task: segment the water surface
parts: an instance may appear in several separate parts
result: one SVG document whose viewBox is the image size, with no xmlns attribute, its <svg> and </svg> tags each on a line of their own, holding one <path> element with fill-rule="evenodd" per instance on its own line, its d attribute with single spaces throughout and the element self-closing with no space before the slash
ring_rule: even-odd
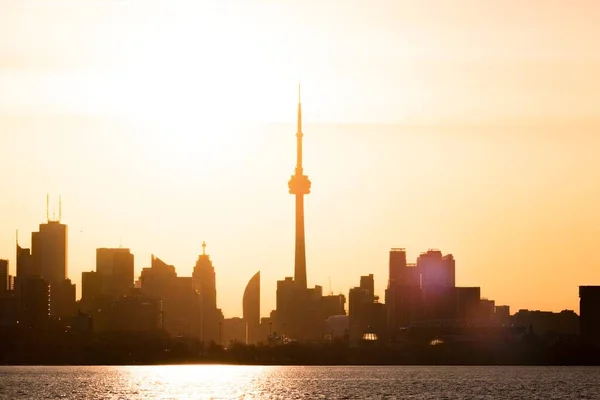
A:
<svg viewBox="0 0 600 400">
<path fill-rule="evenodd" d="M 350 366 L 344 367 L 287 366 L 279 367 L 204 365 L 187 365 L 183 366 L 79 367 L 0 367 L 0 399 L 600 399 L 600 367 L 411 367 L 407 366 L 379 367 Z"/>
</svg>

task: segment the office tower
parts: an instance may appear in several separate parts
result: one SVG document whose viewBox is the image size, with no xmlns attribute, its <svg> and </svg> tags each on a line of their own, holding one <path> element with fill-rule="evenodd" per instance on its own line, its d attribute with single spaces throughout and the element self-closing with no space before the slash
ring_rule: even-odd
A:
<svg viewBox="0 0 600 400">
<path fill-rule="evenodd" d="M 356 342 L 364 338 L 365 333 L 371 339 L 378 338 L 382 335 L 386 325 L 383 304 L 377 302 L 377 298 L 374 294 L 374 276 L 371 274 L 367 276 L 361 276 L 360 281 L 360 286 L 350 289 L 349 296 L 349 338 L 351 342 Z"/>
<path fill-rule="evenodd" d="M 407 263 L 405 248 L 392 248 L 389 253 L 389 275 L 388 286 L 385 292 L 386 316 L 389 333 L 393 340 L 401 329 L 407 327 L 413 322 L 423 318 L 423 297 L 421 287 L 421 272 L 420 267 L 416 264 Z"/>
<path fill-rule="evenodd" d="M 600 286 L 579 286 L 580 308 L 580 333 L 582 338 L 585 343 L 593 345 L 600 346 Z"/>
<path fill-rule="evenodd" d="M 421 287 L 421 274 L 420 269 L 416 264 L 407 264 L 406 251 L 404 248 L 392 248 L 389 253 L 389 278 L 388 287 Z"/>
<path fill-rule="evenodd" d="M 303 172 L 303 143 L 302 120 L 300 93 L 300 86 L 299 89 L 297 124 L 297 161 L 295 173 L 291 178 L 288 184 L 289 188 L 289 193 L 295 195 L 296 199 L 296 218 L 295 241 L 295 257 L 294 280 L 299 288 L 307 288 L 306 256 L 305 247 L 304 205 L 304 196 L 310 193 L 311 183 L 308 178 Z"/>
<path fill-rule="evenodd" d="M 0 259 L 0 294 L 9 290 L 9 264 L 8 260 Z"/>
<path fill-rule="evenodd" d="M 50 315 L 54 317 L 66 317 L 71 311 L 75 309 L 75 296 L 72 296 L 74 285 L 69 281 L 67 281 L 68 263 L 68 232 L 67 225 L 60 223 L 61 213 L 59 204 L 59 218 L 55 220 L 51 220 L 47 217 L 47 223 L 39 225 L 39 232 L 32 232 L 32 245 L 31 254 L 33 266 L 32 267 L 33 276 L 38 276 L 50 285 Z"/>
<path fill-rule="evenodd" d="M 196 264 L 194 268 L 192 277 L 194 286 L 202 298 L 203 306 L 209 309 L 216 309 L 217 305 L 216 296 L 216 277 L 215 270 L 209 256 L 206 253 L 206 243 L 202 242 L 202 254 L 198 256 Z"/>
<path fill-rule="evenodd" d="M 497 326 L 509 326 L 510 324 L 510 306 L 506 305 L 499 305 L 495 307 L 494 320 L 494 324 Z"/>
<path fill-rule="evenodd" d="M 77 311 L 76 304 L 76 289 L 75 284 L 72 283 L 70 279 L 66 279 L 51 286 L 51 315 L 55 317 L 62 318 L 70 317 L 76 315 Z"/>
<path fill-rule="evenodd" d="M 152 254 L 150 268 L 143 268 L 140 278 L 140 294 L 146 298 L 154 300 L 161 300 L 163 313 L 162 324 L 165 330 L 173 336 L 196 337 L 203 340 L 200 296 L 195 290 L 192 277 L 178 277 L 174 266 L 166 263 Z"/>
<path fill-rule="evenodd" d="M 243 319 L 245 323 L 245 343 L 249 344 L 257 342 L 259 338 L 258 335 L 260 323 L 260 271 L 258 271 L 249 281 L 245 289 L 243 297 Z"/>
<path fill-rule="evenodd" d="M 201 340 L 208 342 L 212 341 L 218 343 L 220 334 L 219 333 L 220 326 L 223 318 L 221 310 L 217 308 L 216 278 L 215 269 L 209 256 L 206 252 L 206 243 L 202 242 L 202 254 L 198 258 L 193 270 L 192 279 L 192 284 L 199 296 L 201 308 Z"/>
<path fill-rule="evenodd" d="M 19 321 L 23 326 L 33 328 L 42 328 L 47 325 L 50 315 L 50 285 L 44 279 L 31 277 L 27 279 L 20 288 L 20 312 Z"/>
<path fill-rule="evenodd" d="M 102 276 L 96 271 L 91 271 L 89 272 L 82 272 L 82 298 L 81 296 L 82 303 L 91 303 L 102 294 Z"/>
<path fill-rule="evenodd" d="M 57 221 L 53 221 L 49 220 L 46 224 L 39 224 L 39 232 L 32 232 L 32 247 L 31 251 L 35 271 L 45 280 L 52 285 L 64 281 L 67 277 L 67 226 Z"/>
<path fill-rule="evenodd" d="M 321 308 L 322 318 L 325 320 L 332 316 L 346 315 L 345 307 L 346 301 L 346 297 L 342 294 L 334 295 L 332 294 L 327 296 L 323 296 L 321 299 Z"/>
<path fill-rule="evenodd" d="M 461 320 L 472 323 L 479 319 L 480 311 L 480 304 L 481 296 L 480 298 L 481 289 L 478 287 L 457 287 L 456 290 L 457 318 Z"/>
<path fill-rule="evenodd" d="M 441 250 L 428 250 L 428 251 L 420 255 L 417 260 L 417 267 L 420 269 L 422 282 L 423 287 L 431 286 L 444 287 L 455 287 L 455 262 L 453 256 L 451 255 L 442 256 Z"/>
<path fill-rule="evenodd" d="M 35 271 L 33 260 L 30 249 L 20 247 L 17 242 L 16 261 L 17 259 L 17 286 L 19 280 L 23 281 L 24 279 L 36 276 L 40 276 L 39 271 Z"/>
<path fill-rule="evenodd" d="M 96 250 L 96 271 L 102 278 L 102 293 L 117 297 L 129 294 L 134 282 L 134 255 L 126 248 L 100 248 Z"/>
</svg>

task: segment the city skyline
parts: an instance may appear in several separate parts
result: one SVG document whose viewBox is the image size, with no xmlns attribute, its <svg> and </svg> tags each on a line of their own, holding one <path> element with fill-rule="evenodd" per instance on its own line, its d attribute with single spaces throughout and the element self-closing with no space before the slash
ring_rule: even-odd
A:
<svg viewBox="0 0 600 400">
<path fill-rule="evenodd" d="M 374 273 L 376 295 L 383 296 L 386 286 L 388 248 L 406 247 L 410 261 L 430 247 L 452 252 L 457 264 L 456 285 L 482 287 L 482 294 L 516 310 L 523 308 L 546 310 L 578 309 L 577 285 L 600 283 L 600 214 L 598 114 L 599 27 L 597 3 L 583 1 L 567 6 L 553 2 L 438 2 L 438 8 L 409 2 L 381 1 L 381 7 L 365 7 L 357 1 L 320 3 L 321 12 L 314 16 L 310 2 L 269 5 L 248 0 L 239 13 L 226 6 L 175 0 L 179 7 L 163 7 L 160 2 L 113 2 L 99 8 L 87 1 L 10 1 L 0 4 L 0 113 L 0 184 L 4 189 L 0 204 L 0 258 L 8 258 L 15 274 L 14 231 L 33 232 L 44 219 L 44 195 L 63 196 L 63 219 L 69 226 L 69 275 L 80 294 L 80 275 L 95 266 L 95 248 L 126 246 L 134 252 L 136 278 L 154 253 L 176 266 L 181 276 L 190 276 L 204 240 L 214 263 L 221 306 L 226 316 L 241 315 L 240 297 L 249 278 L 260 269 L 263 289 L 261 316 L 275 307 L 275 281 L 291 274 L 294 261 L 294 219 L 291 196 L 283 188 L 293 164 L 297 80 L 303 82 L 305 165 L 316 185 L 305 203 L 308 286 L 321 285 L 326 292 L 345 293 L 356 284 L 354 277 Z M 23 247 L 32 247 L 27 235 L 21 235 Z"/>
</svg>

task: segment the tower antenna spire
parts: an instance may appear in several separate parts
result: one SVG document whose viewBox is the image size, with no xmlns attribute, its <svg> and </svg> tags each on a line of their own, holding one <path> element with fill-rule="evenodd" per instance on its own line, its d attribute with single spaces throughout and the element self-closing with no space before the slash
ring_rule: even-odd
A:
<svg viewBox="0 0 600 400">
<path fill-rule="evenodd" d="M 202 255 L 206 255 L 206 243 L 204 240 L 202 243 Z"/>
<path fill-rule="evenodd" d="M 50 219 L 49 216 L 49 193 L 47 193 L 46 202 L 46 213 L 47 221 L 48 223 Z"/>
<path fill-rule="evenodd" d="M 62 218 L 62 202 L 61 195 L 59 195 L 59 209 L 58 222 L 60 222 Z"/>
<path fill-rule="evenodd" d="M 298 86 L 298 115 L 297 119 L 298 135 L 301 136 L 302 134 L 302 119 L 301 100 L 301 86 L 299 81 Z M 301 165 L 301 160 L 299 160 L 299 161 Z"/>
</svg>

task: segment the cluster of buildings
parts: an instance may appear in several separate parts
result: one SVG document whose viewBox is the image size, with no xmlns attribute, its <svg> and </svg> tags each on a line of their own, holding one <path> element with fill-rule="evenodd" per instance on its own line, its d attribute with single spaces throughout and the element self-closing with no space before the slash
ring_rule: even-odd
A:
<svg viewBox="0 0 600 400">
<path fill-rule="evenodd" d="M 76 302 L 75 286 L 68 278 L 68 250 L 67 227 L 58 220 L 48 219 L 31 237 L 31 250 L 16 245 L 17 256 L 16 277 L 9 276 L 8 261 L 0 259 L 0 327 L 18 327 L 40 329 L 56 325 L 62 329 L 86 329 L 98 332 L 134 332 L 165 331 L 174 337 L 194 338 L 206 343 L 284 343 L 292 341 L 318 341 L 340 339 L 353 343 L 377 341 L 396 342 L 411 341 L 468 340 L 505 334 L 508 327 L 514 326 L 544 333 L 580 335 L 586 342 L 600 344 L 600 286 L 580 286 L 580 316 L 569 310 L 558 313 L 522 310 L 511 316 L 509 307 L 481 297 L 480 287 L 456 287 L 454 257 L 433 249 L 420 254 L 415 263 L 408 263 L 405 248 L 392 248 L 389 254 L 389 275 L 383 303 L 374 292 L 374 275 L 360 277 L 359 285 L 349 290 L 347 313 L 345 295 L 323 294 L 322 286 L 308 287 L 306 259 L 304 217 L 304 197 L 310 193 L 311 183 L 303 168 L 302 109 L 298 101 L 297 164 L 288 186 L 295 199 L 296 226 L 294 276 L 276 282 L 276 308 L 266 317 L 260 317 L 260 271 L 250 278 L 243 295 L 243 317 L 225 319 L 217 303 L 216 274 L 204 242 L 190 278 L 178 276 L 175 267 L 152 255 L 148 268 L 143 268 L 137 281 L 134 276 L 134 255 L 126 248 L 99 248 L 96 252 L 96 270 L 82 273 L 82 298 Z"/>
</svg>

